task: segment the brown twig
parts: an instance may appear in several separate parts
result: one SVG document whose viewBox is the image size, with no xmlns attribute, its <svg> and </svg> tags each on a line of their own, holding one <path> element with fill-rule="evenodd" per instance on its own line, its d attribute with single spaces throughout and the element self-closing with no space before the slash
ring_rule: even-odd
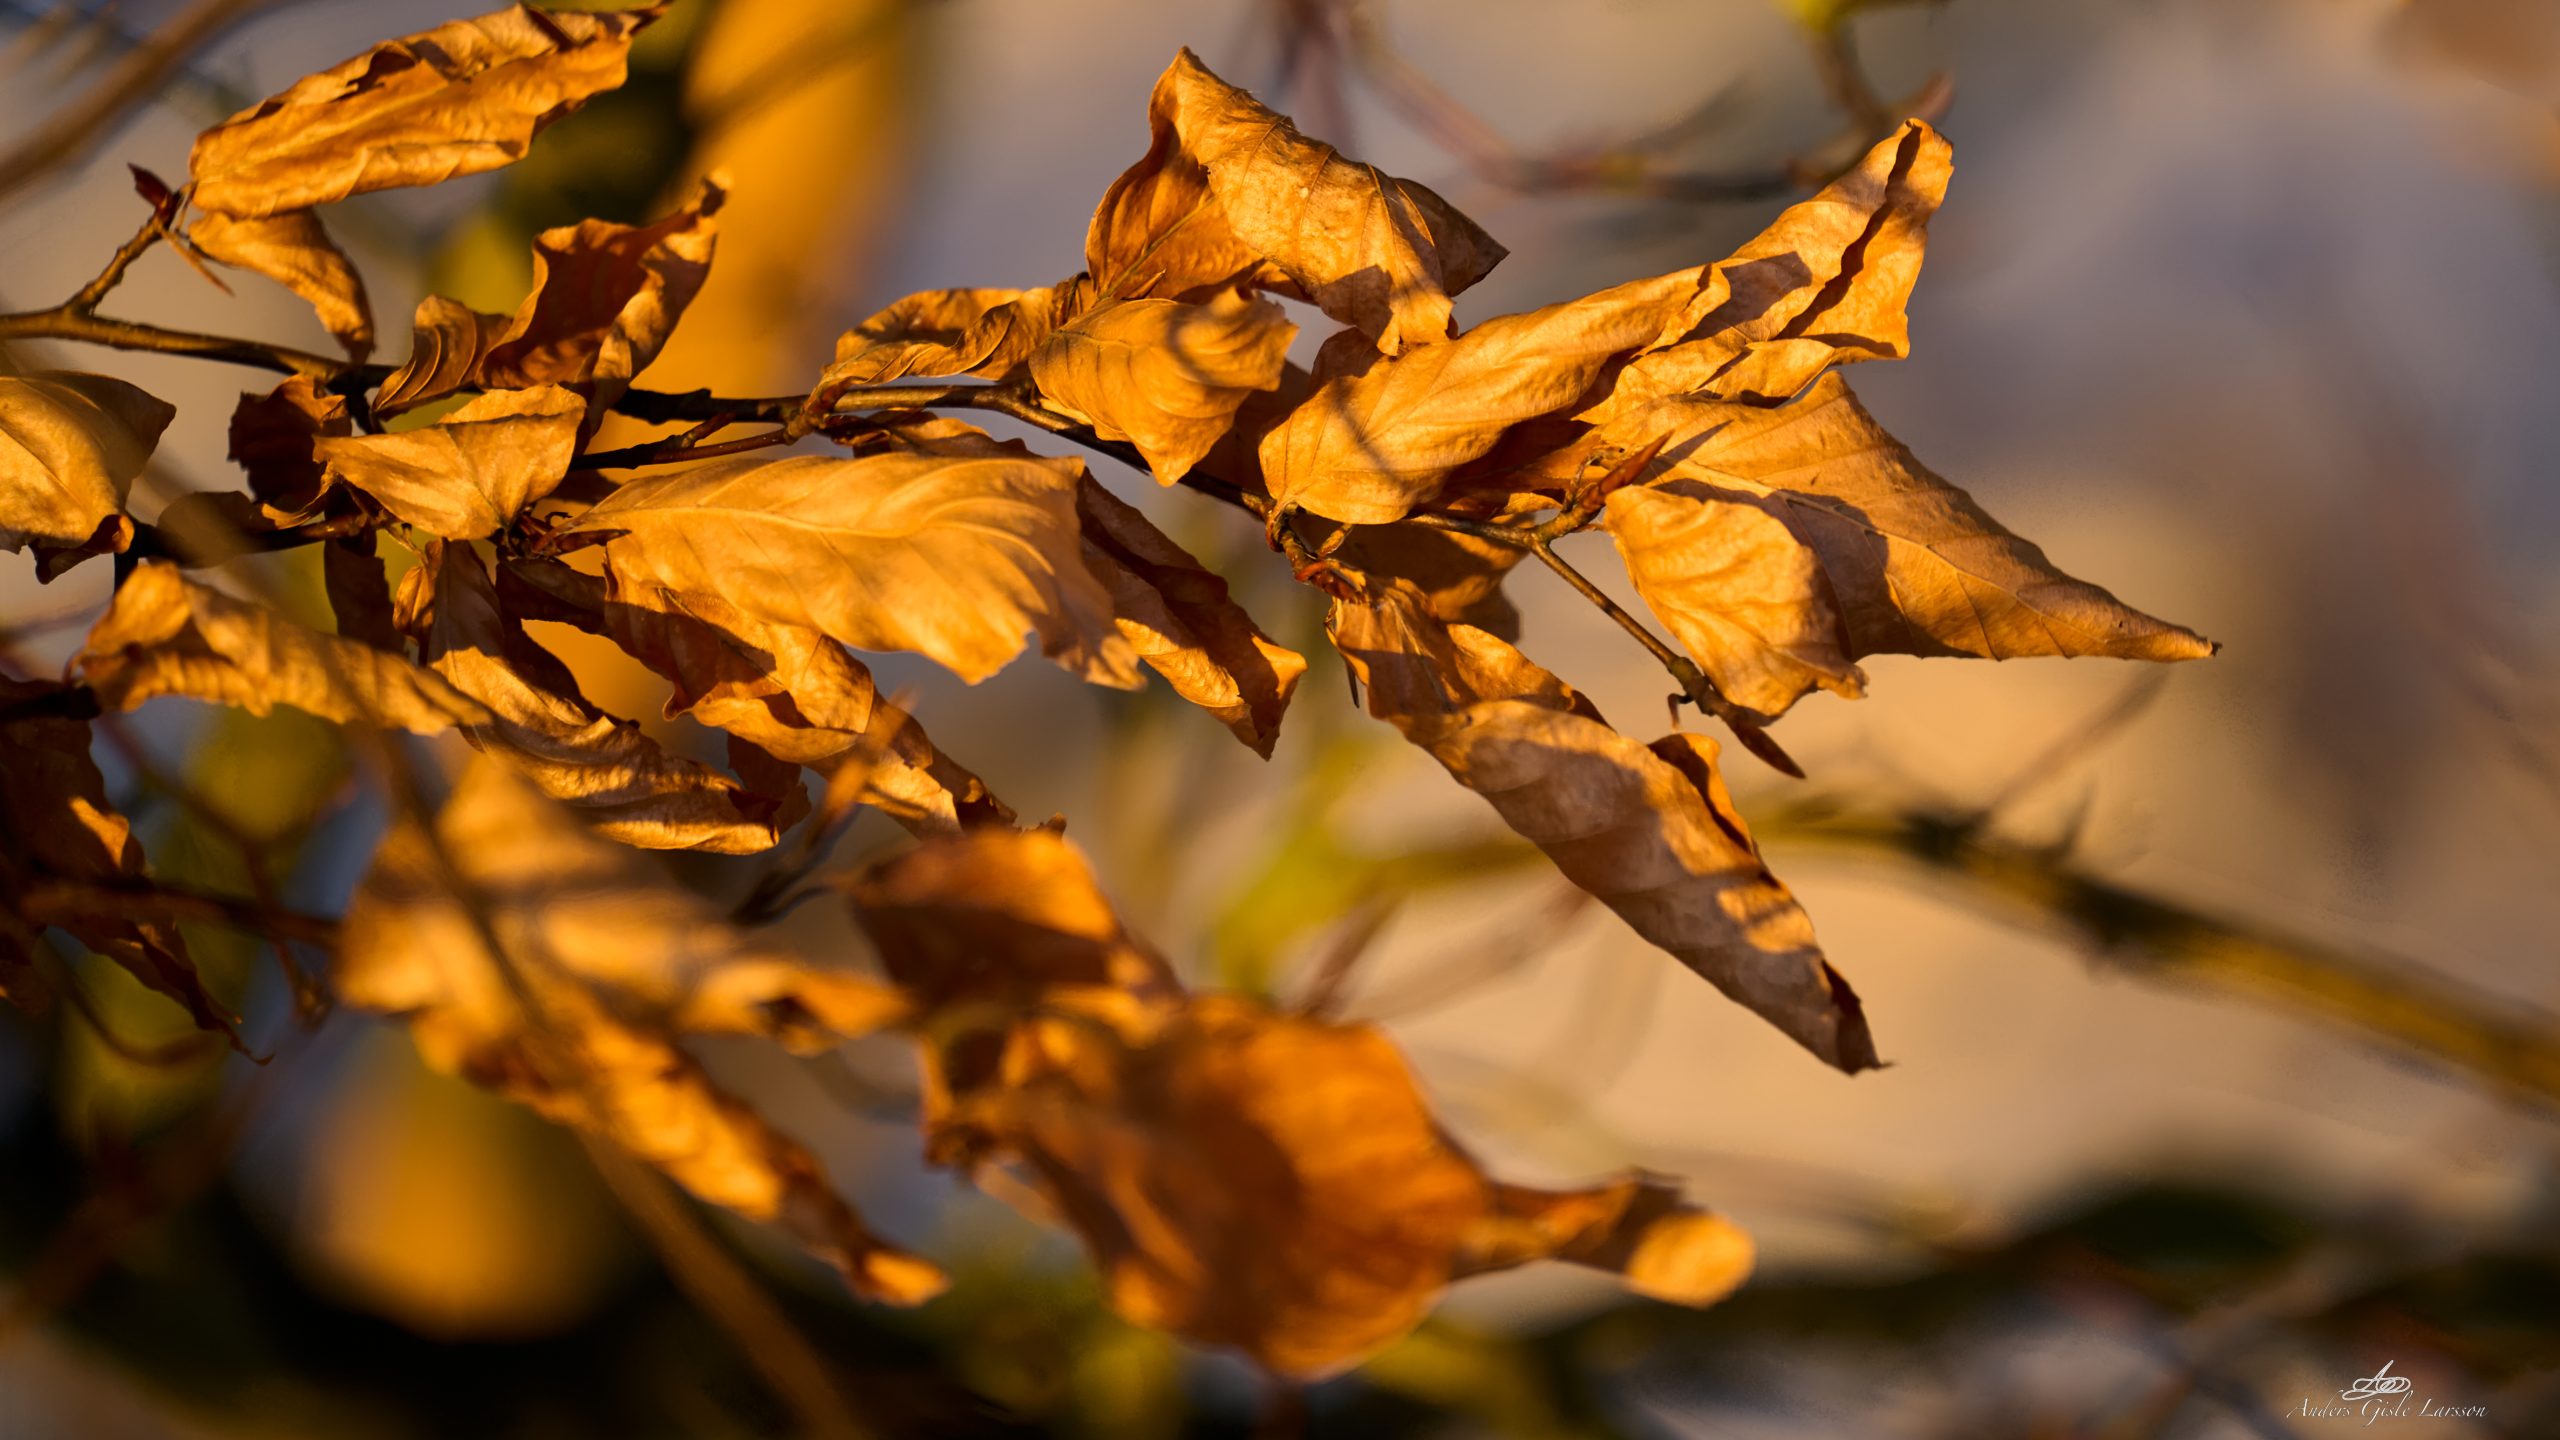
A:
<svg viewBox="0 0 2560 1440">
<path fill-rule="evenodd" d="M 25 885 L 16 898 L 18 911 L 32 921 L 49 925 L 90 918 L 128 918 L 137 914 L 214 923 L 256 935 L 269 936 L 334 950 L 339 940 L 340 922 L 334 919 L 164 880 L 102 881 L 41 877 Z"/>
</svg>

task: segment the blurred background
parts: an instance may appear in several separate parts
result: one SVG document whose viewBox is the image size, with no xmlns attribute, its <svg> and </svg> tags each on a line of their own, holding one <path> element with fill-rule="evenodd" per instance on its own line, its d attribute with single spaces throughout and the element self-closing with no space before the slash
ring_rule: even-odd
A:
<svg viewBox="0 0 2560 1440">
<path fill-rule="evenodd" d="M 1416 1337 L 1306 1398 L 1310 1433 L 1531 1437 L 2324 1436 L 2363 1422 L 2299 1414 L 2384 1364 L 2465 1417 L 2381 1421 L 2423 1437 L 2560 1436 L 2560 485 L 2560 7 L 2543 0 L 1978 0 L 1869 9 L 1823 0 L 1088 0 L 683 0 L 641 40 L 629 85 L 550 130 L 522 165 L 438 189 L 361 197 L 330 218 L 368 277 L 389 360 L 421 293 L 511 310 L 542 226 L 647 216 L 711 166 L 733 177 L 716 270 L 648 383 L 762 395 L 806 389 L 840 329 L 911 289 L 1048 283 L 1076 269 L 1093 201 L 1146 146 L 1146 93 L 1179 44 L 1357 157 L 1432 185 L 1511 247 L 1511 259 L 1459 302 L 1466 321 L 1721 257 L 1907 108 L 1937 115 L 1958 160 L 1913 308 L 1914 358 L 1851 377 L 1885 424 L 2063 567 L 2224 643 L 2221 657 L 2150 676 L 2103 663 L 1871 661 L 1868 700 L 1808 699 L 1780 732 L 1809 782 L 1732 761 L 1737 799 L 1863 996 L 1890 1069 L 1834 1075 L 1571 892 L 1423 756 L 1356 712 L 1320 657 L 1267 765 L 1161 688 L 1122 696 L 1025 663 L 972 690 L 906 656 L 877 662 L 942 744 L 1029 818 L 1061 812 L 1134 925 L 1201 982 L 1292 995 L 1315 962 L 1366 936 L 1350 1010 L 1390 1026 L 1458 1134 L 1511 1179 L 1566 1182 L 1638 1165 L 1677 1175 L 1760 1237 L 1760 1275 L 1720 1309 L 1676 1312 L 1559 1268 L 1468 1282 Z M 655 1265 L 572 1140 L 419 1064 L 401 1032 L 350 1015 L 298 1032 L 271 959 L 235 935 L 189 934 L 275 1060 L 226 1059 L 114 968 L 70 954 L 98 1019 L 0 1015 L 0 1436 L 702 1436 L 787 1433 L 791 1418 Z M 1110 1318 L 1074 1245 L 919 1167 L 906 1062 L 893 1044 L 805 1062 L 708 1046 L 715 1070 L 817 1150 L 874 1221 L 955 1272 L 954 1292 L 917 1312 L 865 1310 L 774 1238 L 713 1216 L 846 1381 L 860 1423 L 878 1435 L 1215 1436 L 1265 1423 L 1257 1379 Z M 468 0 L 0 1 L 0 310 L 49 305 L 91 275 L 137 220 L 125 162 L 178 179 L 197 129 L 375 41 L 482 8 Z M 298 906 L 341 905 L 381 821 L 329 726 L 165 703 L 134 715 L 99 758 L 161 871 L 236 889 L 254 852 Z M 180 407 L 134 509 L 232 483 L 223 426 L 251 372 L 153 356 L 27 347 L 8 361 L 115 372 Z M 1640 736 L 1663 729 L 1660 671 L 1549 575 L 1520 573 L 1525 646 Z M 1317 658 L 1316 605 L 1232 512 L 1097 461 L 1101 478 L 1222 569 L 1269 630 Z M 107 307 L 162 323 L 328 348 L 299 301 L 249 280 L 230 298 L 155 252 Z M 107 596 L 104 564 L 47 586 L 0 566 L 11 665 L 50 674 Z M 208 13 L 223 19 L 146 98 L 72 142 L 45 124 Z M 710 756 L 634 664 L 542 625 L 600 702 Z M 842 915 L 805 906 L 785 928 L 813 953 L 860 945 Z M 255 562 L 325 616 L 311 557 Z M 694 856 L 676 873 L 730 895 L 754 866 Z M 838 858 L 900 843 L 865 820 Z"/>
</svg>

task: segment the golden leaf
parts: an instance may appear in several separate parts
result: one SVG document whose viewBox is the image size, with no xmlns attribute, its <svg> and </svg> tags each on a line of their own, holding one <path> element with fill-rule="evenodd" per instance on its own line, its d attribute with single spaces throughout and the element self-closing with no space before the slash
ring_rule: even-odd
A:
<svg viewBox="0 0 2560 1440">
<path fill-rule="evenodd" d="M 382 844 L 348 911 L 337 982 L 349 1004 L 403 1018 L 428 1063 L 498 1091 L 559 1123 L 588 1131 L 656 1166 L 704 1200 L 773 1223 L 840 1267 L 858 1292 L 895 1303 L 918 1303 L 943 1287 L 937 1269 L 878 1240 L 830 1186 L 813 1155 L 712 1082 L 674 1037 L 701 1032 L 764 1034 L 804 1052 L 898 1020 L 905 1007 L 878 983 L 768 947 L 728 926 L 700 899 L 668 882 L 637 856 L 594 839 L 574 817 L 486 759 L 469 768 L 429 833 L 404 821 Z"/>
<path fill-rule="evenodd" d="M 299 523 L 318 514 L 330 483 L 316 449 L 317 441 L 354 434 L 345 399 L 320 387 L 311 377 L 296 375 L 264 395 L 244 393 L 236 405 L 228 428 L 228 457 L 241 466 L 267 520 L 277 524 Z"/>
<path fill-rule="evenodd" d="M 1520 631 L 1520 613 L 1502 589 L 1507 576 L 1530 554 L 1527 550 L 1461 533 L 1405 524 L 1354 527 L 1335 553 L 1353 569 L 1392 576 L 1410 584 L 1424 596 L 1432 613 L 1443 620 L 1464 622 L 1507 641 L 1517 641 Z"/>
<path fill-rule="evenodd" d="M 621 12 L 547 12 L 521 5 L 388 42 L 300 82 L 198 136 L 190 155 L 194 202 L 206 209 L 251 219 L 303 209 L 379 189 L 434 184 L 504 166 L 524 156 L 535 134 L 591 97 L 623 83 L 632 36 L 660 15 L 664 6 Z"/>
<path fill-rule="evenodd" d="M 606 637 L 674 684 L 665 710 L 721 729 L 794 769 L 786 783 L 795 790 L 799 765 L 830 774 L 858 752 L 878 727 L 894 727 L 886 753 L 872 758 L 861 799 L 918 834 L 946 833 L 967 824 L 1009 823 L 1014 815 L 976 776 L 937 750 L 919 724 L 880 697 L 870 670 L 835 642 L 809 629 L 763 623 L 717 597 L 679 594 L 657 586 L 631 594 L 553 560 L 508 561 L 497 581 L 512 613 L 567 623 Z"/>
<path fill-rule="evenodd" d="M 476 397 L 431 426 L 402 432 L 323 439 L 314 444 L 328 482 L 345 484 L 369 494 L 400 519 L 438 537 L 457 540 L 484 538 L 507 526 L 525 507 L 549 494 L 567 474 L 589 404 L 565 386 L 545 385 L 533 389 L 493 391 Z"/>
<path fill-rule="evenodd" d="M 1697 292 L 1701 269 L 1635 281 L 1573 301 L 1487 321 L 1453 340 L 1381 358 L 1349 331 L 1329 339 L 1318 357 L 1315 392 L 1260 443 L 1260 464 L 1273 499 L 1329 518 L 1363 524 L 1390 523 L 1435 498 L 1452 471 L 1489 453 L 1512 425 L 1572 408 L 1614 361 L 1657 339 Z"/>
<path fill-rule="evenodd" d="M 716 215 L 727 195 L 721 177 L 703 179 L 692 205 L 650 225 L 630 226 L 595 220 L 542 232 L 534 243 L 534 287 L 504 331 L 484 350 L 475 374 L 476 382 L 506 390 L 548 384 L 583 386 L 601 417 L 665 346 L 681 316 L 708 277 L 717 237 Z"/>
<path fill-rule="evenodd" d="M 560 529 L 564 536 L 605 542 L 609 563 L 624 583 L 719 597 L 763 621 L 814 630 L 858 649 L 919 651 L 975 683 L 1020 654 L 1027 631 L 1039 633 L 1045 653 L 1082 678 L 1127 689 L 1140 683 L 1131 649 L 1114 628 L 1109 598 L 1080 560 L 1074 497 L 1082 466 L 954 425 L 927 448 L 864 456 L 720 461 L 633 481 Z"/>
<path fill-rule="evenodd" d="M 56 716 L 29 715 L 0 722 L 0 838 L 0 894 L 30 927 L 55 923 L 85 946 L 113 962 L 144 985 L 178 1002 L 200 1028 L 225 1034 L 239 1047 L 236 1020 L 205 988 L 175 924 L 106 907 L 40 918 L 21 910 L 30 890 L 47 878 L 108 885 L 141 881 L 146 874 L 143 852 L 128 823 L 108 802 L 103 778 L 90 755 L 90 727 L 82 721 Z M 15 706 L 61 690 L 59 685 L 0 677 L 0 706 Z M 9 933 L 17 927 L 0 925 L 0 982 L 26 963 Z M 0 992 L 17 998 L 21 991 L 0 983 Z"/>
<path fill-rule="evenodd" d="M 904 297 L 844 333 L 835 344 L 835 358 L 823 372 L 809 402 L 812 410 L 822 411 L 846 388 L 885 383 L 912 376 L 1001 375 L 1026 359 L 1054 325 L 1055 293 L 1050 289 L 1026 291 L 988 288 L 966 288 L 918 292 Z"/>
<path fill-rule="evenodd" d="M 122 553 L 131 543 L 135 530 L 123 507 L 132 483 L 144 468 L 175 409 L 136 387 L 108 376 L 41 370 L 24 375 L 0 375 L 0 549 L 19 551 L 31 543 L 86 553 Z"/>
<path fill-rule="evenodd" d="M 1682 316 L 1681 332 L 1630 361 L 1584 418 L 1601 421 L 1652 398 L 1691 391 L 1720 399 L 1775 405 L 1795 396 L 1833 364 L 1904 357 L 1908 349 L 1907 302 L 1923 261 L 1926 227 L 1942 199 L 1953 168 L 1950 147 L 1927 123 L 1912 119 L 1814 197 L 1791 207 L 1733 256 L 1708 268 L 1697 296 Z"/>
<path fill-rule="evenodd" d="M 1697 487 L 1673 484 L 1623 487 L 1607 497 L 1606 527 L 1638 592 L 1730 701 L 1774 718 L 1815 685 L 1851 699 L 1863 694 L 1863 676 L 1845 652 L 1846 637 L 1818 558 L 1778 518 L 1746 502 L 1718 500 Z"/>
<path fill-rule="evenodd" d="M 1715 745 L 1701 737 L 1673 734 L 1649 749 L 1612 730 L 1585 698 L 1491 634 L 1438 620 L 1410 587 L 1384 581 L 1364 600 L 1336 600 L 1328 617 L 1329 635 L 1367 688 L 1367 707 L 1440 762 L 1461 784 L 1483 795 L 1512 829 L 1541 848 L 1567 877 L 1617 912 L 1635 930 L 1834 1066 L 1851 1073 L 1878 1063 L 1859 1002 L 1820 954 L 1808 916 L 1763 864 L 1714 767 Z"/>
<path fill-rule="evenodd" d="M 373 401 L 375 414 L 386 417 L 456 392 L 475 383 L 483 358 L 513 324 L 509 317 L 474 311 L 444 296 L 428 295 L 419 302 L 413 315 L 411 348 L 407 361 L 384 380 Z"/>
<path fill-rule="evenodd" d="M 1346 159 L 1210 72 L 1185 48 L 1162 75 L 1150 101 L 1151 149 L 1106 192 L 1088 238 L 1088 269 L 1112 299 L 1152 295 L 1181 298 L 1205 284 L 1235 280 L 1264 260 L 1331 318 L 1356 327 L 1387 355 L 1444 338 L 1450 332 L 1450 298 L 1484 276 L 1506 253 L 1497 243 L 1428 188 Z"/>
<path fill-rule="evenodd" d="M 467 545 L 436 544 L 402 584 L 402 626 L 419 637 L 421 658 L 430 668 L 488 709 L 490 720 L 464 727 L 470 740 L 526 774 L 546 794 L 581 811 L 601 834 L 629 846 L 745 854 L 769 849 L 797 816 L 745 791 L 738 783 L 699 762 L 670 754 L 635 725 L 601 713 L 586 703 L 563 666 L 525 634 L 520 623 L 502 612 L 492 581 Z"/>
<path fill-rule="evenodd" d="M 1273 1013 L 1244 997 L 1185 995 L 1161 961 L 1128 935 L 1076 850 L 1053 833 L 982 830 L 927 844 L 866 871 L 849 887 L 857 917 L 918 1006 L 926 1072 L 928 1157 L 978 1177 L 991 1165 L 1027 1166 L 1051 1215 L 1079 1232 L 1102 1270 L 1109 1301 L 1127 1318 L 1207 1344 L 1233 1346 L 1280 1373 L 1316 1376 L 1346 1367 L 1413 1328 L 1453 1278 L 1551 1257 L 1618 1271 L 1648 1292 L 1695 1305 L 1718 1299 L 1748 1272 L 1749 1244 L 1730 1225 L 1681 1204 L 1668 1188 L 1631 1179 L 1590 1190 L 1547 1192 L 1496 1184 L 1438 1128 L 1393 1042 L 1372 1028 Z"/>
<path fill-rule="evenodd" d="M 344 345 L 351 361 L 361 362 L 372 352 L 374 335 L 371 311 L 361 275 L 332 239 L 317 214 L 309 210 L 292 210 L 256 218 L 241 218 L 210 210 L 189 224 L 186 239 L 213 261 L 269 277 L 310 303 L 323 326 Z"/>
<path fill-rule="evenodd" d="M 1203 567 L 1140 513 L 1086 476 L 1078 492 L 1085 566 L 1111 594 L 1118 627 L 1139 658 L 1165 678 L 1183 698 L 1211 712 L 1249 747 L 1268 759 L 1290 698 L 1307 665 L 1303 656 L 1271 641 L 1232 598 L 1225 580 Z"/>
<path fill-rule="evenodd" d="M 1886 653 L 1983 657 L 2092 656 L 2167 661 L 2209 656 L 2216 647 L 2193 632 L 2132 610 L 2105 591 L 2057 571 L 2039 548 L 2004 529 L 1960 490 L 1929 471 L 1865 411 L 1840 377 L 1831 374 L 1795 403 L 1778 409 L 1682 397 L 1661 401 L 1604 426 L 1604 434 L 1673 437 L 1655 464 L 1663 469 L 1652 499 L 1628 501 L 1623 490 L 1609 502 L 1613 530 L 1628 504 L 1642 506 L 1662 524 L 1748 525 L 1759 544 L 1772 542 L 1764 526 L 1730 518 L 1710 521 L 1711 506 L 1756 510 L 1780 523 L 1818 564 L 1839 630 L 1838 653 L 1848 659 Z M 1805 665 L 1793 670 L 1780 661 L 1761 673 L 1761 701 L 1791 700 L 1821 672 L 1822 649 L 1807 638 L 1792 651 Z M 1714 659 L 1682 632 L 1711 673 L 1736 657 Z M 1786 707 L 1744 700 L 1768 714 Z M 1646 563 L 1657 571 L 1672 562 L 1657 556 Z"/>
<path fill-rule="evenodd" d="M 1199 305 L 1151 298 L 1104 303 L 1052 333 L 1029 357 L 1030 371 L 1049 407 L 1091 425 L 1098 437 L 1133 442 L 1160 483 L 1174 484 L 1233 426 L 1237 409 L 1251 392 L 1277 389 L 1295 328 L 1275 303 L 1246 298 L 1230 289 Z"/>
<path fill-rule="evenodd" d="M 189 579 L 173 564 L 155 561 L 140 564 L 119 588 L 72 664 L 108 711 L 130 710 L 157 696 L 172 695 L 234 706 L 262 716 L 280 704 L 331 720 L 400 728 L 423 734 L 490 722 L 489 711 L 429 670 L 358 642 L 305 629 L 265 606 L 243 601 Z"/>
</svg>

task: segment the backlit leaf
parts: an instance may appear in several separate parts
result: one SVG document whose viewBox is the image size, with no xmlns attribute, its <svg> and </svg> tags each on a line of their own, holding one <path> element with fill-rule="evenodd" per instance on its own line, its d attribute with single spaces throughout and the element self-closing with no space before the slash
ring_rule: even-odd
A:
<svg viewBox="0 0 2560 1440">
<path fill-rule="evenodd" d="M 314 446 L 328 480 L 366 492 L 400 519 L 438 537 L 456 540 L 484 538 L 507 526 L 527 505 L 549 494 L 567 474 L 588 402 L 560 385 L 544 385 L 534 389 L 494 391 L 476 397 L 433 425 L 403 432 L 321 439 Z"/>
<path fill-rule="evenodd" d="M 258 273 L 278 282 L 311 304 L 322 325 L 344 345 L 351 360 L 361 362 L 373 351 L 373 321 L 362 277 L 327 232 L 316 212 L 294 209 L 259 218 L 241 218 L 214 211 L 201 215 L 188 226 L 187 239 L 208 257 L 222 264 Z"/>
<path fill-rule="evenodd" d="M 1133 442 L 1160 483 L 1172 484 L 1189 471 L 1233 425 L 1235 413 L 1250 392 L 1277 389 L 1295 329 L 1276 304 L 1223 291 L 1203 305 L 1153 299 L 1107 302 L 1052 333 L 1030 357 L 1031 373 L 1049 407 L 1089 424 L 1101 438 Z"/>
<path fill-rule="evenodd" d="M 0 549 L 17 551 L 32 543 L 90 553 L 121 553 L 133 541 L 133 525 L 122 509 L 132 483 L 144 468 L 175 410 L 137 387 L 111 377 L 65 371 L 41 371 L 23 375 L 0 375 Z"/>
</svg>

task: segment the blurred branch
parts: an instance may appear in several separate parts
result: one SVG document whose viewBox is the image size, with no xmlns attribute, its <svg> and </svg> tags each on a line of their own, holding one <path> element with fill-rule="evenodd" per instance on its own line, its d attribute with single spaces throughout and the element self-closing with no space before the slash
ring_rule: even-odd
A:
<svg viewBox="0 0 2560 1440">
<path fill-rule="evenodd" d="M 2074 863 L 2066 852 L 1992 834 L 1981 815 L 1938 809 L 1872 809 L 1820 796 L 1756 823 L 1761 838 L 1825 846 L 1849 853 L 1892 859 L 1967 882 L 1974 895 L 2032 920 L 2062 925 L 2127 974 L 2250 998 L 2379 1039 L 2396 1049 L 2473 1075 L 2546 1105 L 2560 1104 L 2560 1022 L 2440 977 L 2415 962 L 2358 955 L 2311 939 L 2160 898 L 2102 878 Z"/>
<path fill-rule="evenodd" d="M 157 97 L 193 53 L 233 26 L 286 0 L 199 0 L 154 29 L 123 56 L 88 91 L 38 124 L 0 157 L 0 198 L 6 198 L 53 169 L 79 162 L 132 112 Z"/>
<path fill-rule="evenodd" d="M 141 880 L 117 883 L 44 877 L 25 885 L 15 898 L 18 912 L 33 923 L 51 925 L 84 918 L 129 918 L 137 915 L 215 923 L 253 934 L 334 950 L 340 934 L 338 920 L 168 881 Z"/>
</svg>

